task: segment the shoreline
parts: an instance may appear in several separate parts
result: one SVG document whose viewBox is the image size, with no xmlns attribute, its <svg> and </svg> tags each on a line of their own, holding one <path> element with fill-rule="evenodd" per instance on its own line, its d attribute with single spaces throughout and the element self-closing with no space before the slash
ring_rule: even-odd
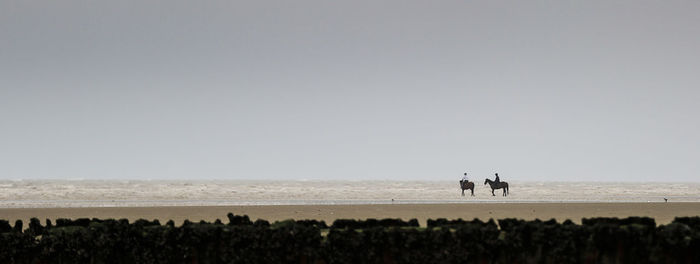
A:
<svg viewBox="0 0 700 264">
<path fill-rule="evenodd" d="M 0 219 L 7 220 L 13 224 L 17 220 L 22 220 L 26 225 L 31 217 L 37 217 L 43 224 L 47 218 L 54 222 L 59 218 L 75 219 L 80 218 L 118 219 L 125 218 L 132 222 L 139 219 L 158 220 L 163 224 L 172 219 L 178 226 L 186 219 L 195 222 L 202 220 L 209 222 L 221 219 L 224 223 L 228 222 L 226 215 L 230 212 L 236 215 L 248 215 L 251 220 L 262 219 L 272 222 L 290 219 L 300 220 L 305 219 L 323 220 L 329 225 L 337 219 L 399 218 L 405 220 L 416 218 L 423 227 L 428 219 L 436 219 L 440 218 L 472 220 L 476 218 L 486 221 L 493 219 L 516 218 L 526 220 L 544 220 L 555 219 L 558 223 L 568 219 L 580 225 L 582 218 L 605 217 L 616 217 L 621 218 L 634 216 L 655 218 L 657 225 L 669 224 L 675 217 L 688 216 L 700 216 L 700 202 L 639 203 L 629 202 L 537 202 L 494 203 L 446 203 L 424 204 L 420 203 L 374 204 L 310 205 L 247 205 L 225 206 L 154 206 L 132 207 L 83 207 L 39 208 L 0 208 Z"/>
</svg>

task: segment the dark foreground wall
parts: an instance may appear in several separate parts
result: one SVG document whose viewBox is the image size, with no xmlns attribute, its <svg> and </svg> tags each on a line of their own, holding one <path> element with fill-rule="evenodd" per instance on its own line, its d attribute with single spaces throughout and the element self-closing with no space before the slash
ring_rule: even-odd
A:
<svg viewBox="0 0 700 264">
<path fill-rule="evenodd" d="M 178 228 L 171 222 L 164 224 L 142 220 L 130 223 L 126 220 L 79 219 L 74 221 L 62 219 L 42 225 L 34 218 L 25 229 L 19 220 L 13 227 L 6 221 L 0 220 L 0 263 L 700 263 L 700 218 L 678 218 L 671 224 L 657 227 L 651 218 L 602 218 L 584 219 L 581 226 L 568 221 L 564 223 L 507 219 L 487 222 L 437 219 L 428 221 L 428 227 L 419 227 L 416 220 L 406 222 L 395 219 L 357 221 L 351 220 L 337 220 L 330 228 L 322 221 L 288 221 L 271 224 L 263 220 L 252 222 L 246 217 L 229 214 L 229 223 L 186 223 Z"/>
</svg>

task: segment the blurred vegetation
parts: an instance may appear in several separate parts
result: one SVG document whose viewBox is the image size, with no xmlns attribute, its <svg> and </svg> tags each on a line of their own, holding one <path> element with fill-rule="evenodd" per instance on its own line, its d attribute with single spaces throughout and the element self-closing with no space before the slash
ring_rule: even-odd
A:
<svg viewBox="0 0 700 264">
<path fill-rule="evenodd" d="M 324 221 L 310 220 L 289 220 L 270 223 L 264 220 L 251 221 L 248 217 L 228 214 L 228 224 L 218 220 L 212 223 L 185 221 L 180 227 L 169 221 L 163 225 L 158 221 L 138 220 L 132 223 L 125 219 L 57 219 L 55 225 L 47 219 L 44 225 L 36 218 L 31 219 L 26 229 L 20 220 L 13 224 L 0 219 L 0 263 L 696 263 L 700 262 L 700 217 L 681 217 L 666 225 L 656 226 L 654 219 L 641 217 L 583 219 L 581 226 L 569 221 L 562 222 L 534 220 L 504 219 L 496 221 L 431 219 L 427 221 L 427 227 L 420 227 L 415 219 L 407 221 L 396 219 L 337 220 L 329 227 Z"/>
</svg>

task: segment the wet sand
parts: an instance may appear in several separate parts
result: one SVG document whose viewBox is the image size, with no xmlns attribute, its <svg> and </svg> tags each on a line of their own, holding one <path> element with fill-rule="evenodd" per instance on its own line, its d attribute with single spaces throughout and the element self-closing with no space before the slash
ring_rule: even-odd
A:
<svg viewBox="0 0 700 264">
<path fill-rule="evenodd" d="M 655 218 L 657 225 L 670 223 L 676 216 L 700 216 L 700 203 L 688 202 L 678 203 L 475 203 L 453 204 L 397 204 L 375 205 L 278 205 L 256 206 L 182 206 L 148 207 L 38 208 L 0 208 L 0 219 L 10 220 L 13 224 L 16 219 L 22 219 L 26 225 L 31 217 L 37 217 L 43 224 L 45 219 L 72 218 L 128 219 L 132 221 L 139 219 L 158 220 L 162 223 L 172 220 L 179 225 L 186 219 L 195 222 L 202 220 L 209 221 L 221 219 L 224 223 L 228 222 L 226 214 L 231 212 L 237 215 L 248 215 L 252 220 L 263 219 L 273 222 L 288 219 L 314 219 L 326 221 L 330 225 L 335 219 L 400 218 L 406 220 L 417 218 L 423 227 L 428 219 L 445 218 L 470 220 L 476 218 L 483 220 L 493 219 L 514 218 L 529 220 L 539 219 L 543 220 L 554 219 L 560 222 L 569 219 L 579 224 L 582 218 L 599 217 L 616 217 L 645 216 Z"/>
</svg>

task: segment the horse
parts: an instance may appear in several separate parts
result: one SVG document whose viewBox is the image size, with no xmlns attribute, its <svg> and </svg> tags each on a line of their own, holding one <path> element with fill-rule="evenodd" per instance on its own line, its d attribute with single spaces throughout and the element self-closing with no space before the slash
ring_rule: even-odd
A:
<svg viewBox="0 0 700 264">
<path fill-rule="evenodd" d="M 494 191 L 495 189 L 499 189 L 503 188 L 503 196 L 507 196 L 508 192 L 508 183 L 503 181 L 499 183 L 497 183 L 487 178 L 488 179 L 485 179 L 484 185 L 489 184 L 492 190 L 492 195 L 495 196 Z"/>
<path fill-rule="evenodd" d="M 471 190 L 471 196 L 474 196 L 474 183 L 472 182 L 464 181 L 460 181 L 460 185 L 462 190 L 462 196 L 466 196 L 464 195 L 464 191 L 468 189 Z"/>
</svg>

